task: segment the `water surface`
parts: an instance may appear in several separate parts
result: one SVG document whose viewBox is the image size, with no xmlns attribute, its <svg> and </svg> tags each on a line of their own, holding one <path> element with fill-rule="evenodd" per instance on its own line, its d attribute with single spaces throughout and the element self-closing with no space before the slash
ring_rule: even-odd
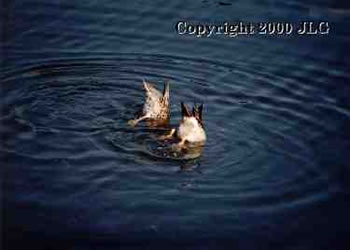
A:
<svg viewBox="0 0 350 250">
<path fill-rule="evenodd" d="M 350 115 L 349 60 L 346 54 L 349 38 L 349 10 L 344 6 L 329 5 L 326 1 L 311 5 L 300 1 L 274 1 L 208 1 L 165 3 L 158 1 L 147 3 L 139 1 L 86 1 L 81 3 L 65 1 L 12 1 L 3 3 L 3 24 L 1 82 L 1 134 L 2 219 L 4 249 L 14 249 L 20 242 L 39 248 L 112 248 L 125 247 L 154 248 L 158 246 L 221 249 L 344 249 L 349 235 L 348 219 L 349 135 Z M 204 119 L 208 140 L 201 156 L 197 159 L 183 160 L 163 154 L 164 145 L 156 138 L 168 130 L 151 128 L 142 123 L 134 129 L 126 123 L 143 104 L 142 78 L 153 81 L 161 88 L 165 79 L 170 80 L 172 112 L 171 126 L 176 126 L 181 118 L 180 102 L 204 102 Z M 330 21 L 330 34 L 321 36 L 241 36 L 233 38 L 218 36 L 203 38 L 177 35 L 174 25 L 180 20 L 215 23 L 226 21 L 280 21 L 297 23 L 301 21 Z"/>
</svg>

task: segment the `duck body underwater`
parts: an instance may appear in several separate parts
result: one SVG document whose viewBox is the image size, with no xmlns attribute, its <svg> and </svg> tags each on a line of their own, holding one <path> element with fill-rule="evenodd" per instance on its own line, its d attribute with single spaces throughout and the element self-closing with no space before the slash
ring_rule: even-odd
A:
<svg viewBox="0 0 350 250">
<path fill-rule="evenodd" d="M 198 106 L 194 105 L 191 113 L 186 105 L 182 101 L 181 103 L 182 119 L 177 129 L 172 129 L 169 134 L 161 137 L 161 139 L 170 139 L 174 137 L 179 139 L 180 141 L 177 146 L 183 146 L 187 143 L 194 145 L 199 145 L 203 146 L 207 139 L 206 133 L 204 127 L 202 113 L 203 108 L 203 104 Z"/>
<path fill-rule="evenodd" d="M 184 103 L 181 103 L 182 115 L 182 120 L 179 125 L 177 132 L 177 137 L 178 137 L 183 141 L 187 141 L 190 143 L 204 143 L 206 140 L 206 134 L 204 128 L 202 117 L 203 103 L 199 106 L 195 105 L 192 110 L 192 113 L 190 113 L 187 107 Z"/>
<path fill-rule="evenodd" d="M 172 128 L 169 134 L 158 137 L 161 140 L 167 140 L 174 139 L 178 143 L 172 144 L 172 148 L 176 151 L 183 151 L 181 150 L 197 147 L 203 147 L 207 139 L 207 137 L 203 121 L 203 104 L 199 105 L 194 105 L 191 111 L 182 101 L 181 104 L 181 110 L 182 118 L 176 129 Z M 131 120 L 128 123 L 132 126 L 136 126 L 140 121 L 146 121 L 147 126 L 168 126 L 170 119 L 170 100 L 169 83 L 165 81 L 164 85 L 163 94 L 151 83 L 143 80 L 143 85 L 145 92 L 145 101 L 142 109 L 140 113 L 136 118 Z"/>
</svg>

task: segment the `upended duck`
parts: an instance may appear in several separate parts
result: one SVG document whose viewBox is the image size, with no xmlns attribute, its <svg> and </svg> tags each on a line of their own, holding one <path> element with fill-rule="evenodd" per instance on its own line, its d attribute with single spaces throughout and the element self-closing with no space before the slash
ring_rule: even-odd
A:
<svg viewBox="0 0 350 250">
<path fill-rule="evenodd" d="M 169 139 L 175 137 L 181 140 L 180 141 L 177 146 L 183 146 L 187 142 L 191 144 L 204 145 L 207 138 L 206 133 L 204 128 L 202 112 L 203 110 L 203 103 L 199 106 L 195 105 L 194 106 L 191 113 L 186 105 L 182 101 L 181 103 L 182 119 L 177 129 L 172 129 L 168 135 L 162 136 L 161 135 L 160 139 Z"/>
<path fill-rule="evenodd" d="M 145 90 L 145 102 L 141 114 L 136 118 L 129 121 L 128 123 L 133 126 L 136 126 L 136 124 L 143 120 L 147 121 L 149 125 L 154 126 L 168 125 L 170 118 L 170 108 L 169 83 L 165 81 L 164 86 L 163 93 L 156 89 L 152 83 L 143 80 L 143 86 Z"/>
</svg>

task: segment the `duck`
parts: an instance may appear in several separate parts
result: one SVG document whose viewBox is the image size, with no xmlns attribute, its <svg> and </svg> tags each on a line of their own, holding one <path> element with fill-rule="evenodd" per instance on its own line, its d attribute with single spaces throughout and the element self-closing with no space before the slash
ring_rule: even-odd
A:
<svg viewBox="0 0 350 250">
<path fill-rule="evenodd" d="M 192 112 L 190 112 L 187 106 L 182 102 L 181 104 L 182 119 L 177 129 L 172 128 L 169 134 L 161 137 L 160 139 L 169 139 L 175 137 L 181 141 L 177 145 L 181 147 L 188 143 L 194 145 L 204 145 L 207 139 L 207 138 L 204 126 L 202 113 L 203 109 L 203 104 L 199 105 L 199 106 L 195 104 L 192 109 Z"/>
<path fill-rule="evenodd" d="M 140 115 L 133 119 L 128 122 L 131 126 L 136 126 L 139 122 L 143 120 L 147 120 L 149 126 L 154 126 L 168 125 L 170 118 L 170 89 L 168 80 L 164 84 L 163 92 L 161 92 L 155 87 L 153 83 L 148 82 L 145 80 L 143 80 L 143 85 L 145 92 L 145 101 Z"/>
</svg>

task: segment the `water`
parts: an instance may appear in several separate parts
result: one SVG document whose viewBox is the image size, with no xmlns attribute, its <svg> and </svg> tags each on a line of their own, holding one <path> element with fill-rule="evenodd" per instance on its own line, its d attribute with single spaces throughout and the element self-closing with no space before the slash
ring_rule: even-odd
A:
<svg viewBox="0 0 350 250">
<path fill-rule="evenodd" d="M 322 1 L 318 3 L 263 1 L 236 2 L 232 1 L 208 1 L 167 3 L 157 2 L 125 1 L 121 3 L 106 0 L 77 2 L 63 1 L 18 1 L 4 2 L 2 11 L 1 124 L 2 227 L 3 249 L 14 249 L 19 243 L 47 249 L 70 249 L 134 247 L 139 248 L 184 247 L 206 249 L 344 249 L 349 235 L 348 219 L 349 135 L 350 115 L 349 60 L 346 54 L 349 38 L 349 6 L 339 6 Z M 164 145 L 156 137 L 168 131 L 164 128 L 148 128 L 144 123 L 132 129 L 127 123 L 143 103 L 142 79 L 153 81 L 162 86 L 164 79 L 170 80 L 172 115 L 171 125 L 176 126 L 180 120 L 180 102 L 204 102 L 204 119 L 208 140 L 200 158 L 185 160 L 163 154 Z M 330 21 L 330 35 L 280 36 L 239 36 L 232 38 L 218 35 L 207 38 L 177 35 L 174 25 L 180 20 L 209 23 L 243 21 L 247 22 L 280 21 L 297 23 L 301 21 Z"/>
</svg>

